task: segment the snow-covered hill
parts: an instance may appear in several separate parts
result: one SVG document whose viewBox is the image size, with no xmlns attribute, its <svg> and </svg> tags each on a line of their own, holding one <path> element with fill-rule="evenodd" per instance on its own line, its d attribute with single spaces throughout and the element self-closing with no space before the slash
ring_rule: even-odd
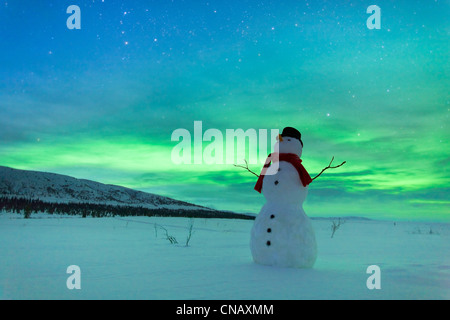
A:
<svg viewBox="0 0 450 320">
<path fill-rule="evenodd" d="M 130 206 L 140 206 L 150 209 L 204 210 L 211 211 L 215 210 L 166 197 L 134 190 L 120 186 L 108 185 L 88 180 L 78 179 L 68 176 L 51 173 L 32 171 L 19 170 L 6 167 L 0 166 L 0 196 L 14 197 L 32 199 L 38 199 L 46 202 L 67 203 L 85 203 Z"/>
</svg>

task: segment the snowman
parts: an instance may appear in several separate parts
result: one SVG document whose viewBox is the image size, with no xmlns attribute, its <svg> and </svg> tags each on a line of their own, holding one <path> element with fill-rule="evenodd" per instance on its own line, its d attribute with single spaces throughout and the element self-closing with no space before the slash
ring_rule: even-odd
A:
<svg viewBox="0 0 450 320">
<path fill-rule="evenodd" d="M 286 127 L 278 138 L 274 148 L 277 152 L 270 154 L 255 186 L 256 190 L 264 195 L 266 202 L 255 220 L 251 233 L 250 247 L 254 261 L 259 264 L 282 267 L 303 268 L 312 268 L 317 258 L 317 246 L 313 227 L 302 206 L 307 196 L 308 186 L 312 181 L 311 177 L 301 163 L 301 158 L 303 145 L 300 132 L 294 128 Z"/>
</svg>

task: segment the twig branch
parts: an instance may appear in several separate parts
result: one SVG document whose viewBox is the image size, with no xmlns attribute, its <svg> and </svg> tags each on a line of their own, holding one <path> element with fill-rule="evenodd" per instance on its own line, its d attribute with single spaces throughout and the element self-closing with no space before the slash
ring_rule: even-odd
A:
<svg viewBox="0 0 450 320">
<path fill-rule="evenodd" d="M 339 165 L 335 166 L 331 166 L 334 160 L 334 155 L 328 166 L 323 169 L 322 170 L 319 174 L 315 176 L 312 180 L 313 181 L 317 178 L 324 172 L 329 169 L 333 169 L 338 168 L 346 164 L 346 161 L 343 162 Z M 247 160 L 244 159 L 245 165 L 240 165 L 234 164 L 233 166 L 237 167 L 242 168 L 248 171 L 254 175 L 259 178 L 259 175 L 249 169 Z"/>
<path fill-rule="evenodd" d="M 254 175 L 259 178 L 259 175 L 254 172 L 253 171 L 249 169 L 248 164 L 248 163 L 244 158 L 245 166 L 241 165 L 238 165 L 234 164 L 235 167 L 238 167 L 246 169 L 248 171 Z"/>
<path fill-rule="evenodd" d="M 331 237 L 332 239 L 337 229 L 339 229 L 340 226 L 344 223 L 345 223 L 345 219 L 343 222 L 339 217 L 337 224 L 333 219 L 332 223 L 332 227 L 331 225 L 332 232 Z"/>
<path fill-rule="evenodd" d="M 191 217 L 188 229 L 188 235 L 187 237 L 185 246 L 188 247 L 189 245 L 190 240 L 193 233 L 192 229 L 193 230 L 194 221 Z"/>
<path fill-rule="evenodd" d="M 331 165 L 334 160 L 334 156 L 333 155 L 331 162 L 330 160 L 330 164 L 319 173 L 318 175 L 311 179 L 314 181 L 317 178 L 325 171 L 328 169 L 333 169 L 338 168 L 342 166 L 347 162 L 345 161 L 343 162 L 339 165 L 335 166 L 331 166 Z"/>
<path fill-rule="evenodd" d="M 164 227 L 160 225 L 156 224 L 154 224 L 155 230 L 155 234 L 157 237 L 157 228 L 158 228 L 162 229 L 165 233 L 166 237 L 166 241 L 167 240 L 172 244 L 178 244 L 178 242 L 174 236 L 169 235 L 168 230 Z"/>
</svg>

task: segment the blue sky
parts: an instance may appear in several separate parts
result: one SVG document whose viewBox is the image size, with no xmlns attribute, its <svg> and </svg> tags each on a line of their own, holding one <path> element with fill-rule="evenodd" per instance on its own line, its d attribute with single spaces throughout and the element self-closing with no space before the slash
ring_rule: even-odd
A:
<svg viewBox="0 0 450 320">
<path fill-rule="evenodd" d="M 131 187 L 218 208 L 246 212 L 258 212 L 264 201 L 253 189 L 254 177 L 231 166 L 175 165 L 170 158 L 172 148 L 171 133 L 178 128 L 193 130 L 194 121 L 202 121 L 205 129 L 282 129 L 288 125 L 301 130 L 305 147 L 302 160 L 312 175 L 318 173 L 335 156 L 337 162 L 348 161 L 344 167 L 326 173 L 311 185 L 305 208 L 310 216 L 360 215 L 373 218 L 410 219 L 449 221 L 448 197 L 449 129 L 449 1 L 443 1 L 199 1 L 2 1 L 0 5 L 0 35 L 2 39 L 0 54 L 0 164 L 17 168 L 48 171 Z M 381 30 L 368 30 L 366 8 L 373 3 L 381 7 Z M 66 8 L 74 3 L 81 8 L 81 30 L 68 30 Z"/>
</svg>

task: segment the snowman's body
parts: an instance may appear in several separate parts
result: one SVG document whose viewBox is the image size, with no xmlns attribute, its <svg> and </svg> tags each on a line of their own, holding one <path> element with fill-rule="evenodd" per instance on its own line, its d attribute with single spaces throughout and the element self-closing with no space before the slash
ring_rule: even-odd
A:
<svg viewBox="0 0 450 320">
<path fill-rule="evenodd" d="M 317 255 L 317 248 L 314 230 L 310 221 L 303 209 L 302 205 L 306 198 L 308 191 L 308 186 L 304 187 L 301 182 L 297 170 L 290 162 L 280 161 L 270 167 L 263 180 L 262 193 L 266 199 L 266 203 L 262 208 L 255 221 L 251 233 L 251 251 L 255 262 L 260 264 L 283 267 L 310 268 L 314 265 Z M 298 141 L 298 145 L 290 140 L 285 139 L 278 145 L 280 153 L 285 152 L 301 155 L 302 147 Z M 269 173 L 272 169 L 274 172 Z M 286 141 L 286 145 L 282 142 Z"/>
</svg>

